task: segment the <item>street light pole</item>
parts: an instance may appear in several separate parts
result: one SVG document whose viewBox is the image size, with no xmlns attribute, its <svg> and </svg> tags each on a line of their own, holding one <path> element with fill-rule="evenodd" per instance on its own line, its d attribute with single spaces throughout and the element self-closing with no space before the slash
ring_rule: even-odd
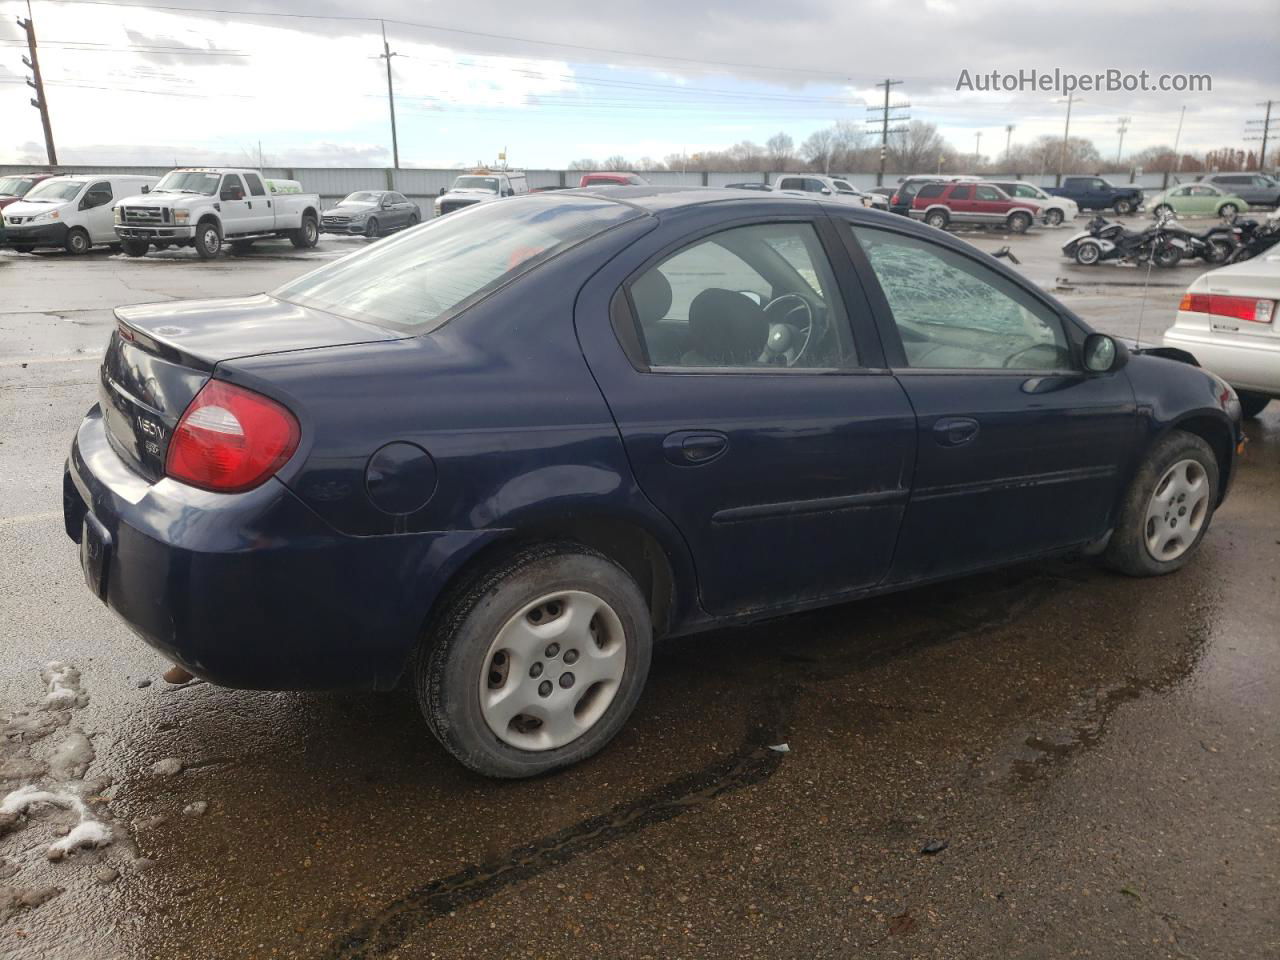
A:
<svg viewBox="0 0 1280 960">
<path fill-rule="evenodd" d="M 1069 128 L 1073 103 L 1079 102 L 1071 92 L 1066 99 L 1067 107 L 1065 126 L 1060 156 L 1059 168 L 1056 185 L 1061 186 L 1062 178 L 1065 172 L 1066 160 L 1069 137 Z"/>
</svg>

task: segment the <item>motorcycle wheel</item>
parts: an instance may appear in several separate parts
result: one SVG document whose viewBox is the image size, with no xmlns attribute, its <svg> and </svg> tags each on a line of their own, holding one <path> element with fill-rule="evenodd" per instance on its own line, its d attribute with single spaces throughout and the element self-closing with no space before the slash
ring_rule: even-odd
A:
<svg viewBox="0 0 1280 960">
<path fill-rule="evenodd" d="M 1204 260 L 1209 263 L 1214 264 L 1221 264 L 1226 262 L 1231 255 L 1233 248 L 1231 244 L 1225 241 L 1219 240 L 1209 241 L 1204 254 Z"/>
<path fill-rule="evenodd" d="M 1156 249 L 1153 254 L 1154 261 L 1157 267 L 1168 268 L 1176 267 L 1181 258 L 1181 252 L 1178 248 L 1171 246 L 1167 246 Z"/>
<path fill-rule="evenodd" d="M 1090 243 L 1081 243 L 1075 250 L 1074 255 L 1077 263 L 1084 266 L 1096 264 L 1099 260 L 1101 255 L 1101 250 L 1096 244 Z"/>
</svg>

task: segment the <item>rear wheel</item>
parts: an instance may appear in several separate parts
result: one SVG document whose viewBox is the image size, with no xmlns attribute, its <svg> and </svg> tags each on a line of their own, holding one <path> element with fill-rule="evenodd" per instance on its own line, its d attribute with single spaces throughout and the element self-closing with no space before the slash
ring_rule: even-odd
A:
<svg viewBox="0 0 1280 960">
<path fill-rule="evenodd" d="M 1217 264 L 1224 263 L 1230 256 L 1233 250 L 1233 246 L 1231 242 L 1223 239 L 1213 239 L 1209 241 L 1204 254 L 1204 258 L 1208 263 Z"/>
<path fill-rule="evenodd" d="M 949 224 L 949 215 L 945 212 L 940 210 L 936 210 L 928 213 L 925 218 L 925 223 L 938 229 L 943 229 Z"/>
<path fill-rule="evenodd" d="M 1154 216 L 1158 219 L 1164 216 L 1174 216 L 1174 209 L 1169 204 L 1159 204 L 1153 211 Z"/>
<path fill-rule="evenodd" d="M 1156 266 L 1163 268 L 1172 268 L 1177 266 L 1181 258 L 1181 252 L 1179 248 L 1171 245 L 1162 245 L 1153 252 L 1153 258 Z"/>
<path fill-rule="evenodd" d="M 1221 206 L 1218 211 L 1220 217 L 1229 222 L 1234 221 L 1238 213 L 1238 208 L 1235 204 L 1227 203 Z"/>
<path fill-rule="evenodd" d="M 1061 224 L 1065 218 L 1062 209 L 1053 208 L 1046 212 L 1044 219 L 1046 225 L 1053 226 L 1057 226 Z"/>
<path fill-rule="evenodd" d="M 300 227 L 296 230 L 290 231 L 289 236 L 290 241 L 294 247 L 304 249 L 316 246 L 319 238 L 319 229 L 316 219 L 309 215 L 304 215 Z"/>
<path fill-rule="evenodd" d="M 122 247 L 125 254 L 131 257 L 141 257 L 147 255 L 149 248 L 149 244 L 146 240 L 130 239 L 122 242 Z"/>
<path fill-rule="evenodd" d="M 1131 201 L 1124 199 L 1120 199 L 1115 202 L 1113 206 L 1114 212 L 1118 215 L 1127 215 L 1133 211 L 1133 205 Z"/>
<path fill-rule="evenodd" d="M 1112 568 L 1132 576 L 1154 576 L 1173 572 L 1185 565 L 1198 547 L 1211 522 L 1218 496 L 1219 470 L 1216 457 L 1206 441 L 1196 435 L 1175 429 L 1156 443 L 1134 479 L 1122 505 L 1117 525 L 1104 555 L 1105 560 Z"/>
<path fill-rule="evenodd" d="M 1008 228 L 1011 232 L 1021 234 L 1026 232 L 1031 225 L 1032 219 L 1029 214 L 1021 212 L 1015 212 L 1008 217 L 1007 222 Z"/>
<path fill-rule="evenodd" d="M 596 753 L 619 731 L 636 704 L 648 673 L 653 633 L 645 600 L 632 577 L 604 556 L 575 544 L 551 544 L 524 550 L 471 583 L 444 604 L 417 657 L 415 681 L 420 706 L 433 733 L 460 762 L 480 774 L 508 778 L 529 777 L 575 763 Z"/>
<path fill-rule="evenodd" d="M 204 222 L 197 226 L 194 242 L 195 249 L 201 259 L 211 259 L 217 256 L 222 246 L 222 237 L 216 223 L 210 222 Z"/>
<path fill-rule="evenodd" d="M 88 252 L 92 245 L 88 233 L 82 228 L 76 227 L 69 231 L 65 240 L 64 245 L 67 252 L 73 255 L 80 255 Z"/>
<path fill-rule="evenodd" d="M 1272 398 L 1267 395 L 1249 391 L 1236 391 L 1241 404 L 1243 418 L 1256 418 L 1270 402 Z"/>
</svg>

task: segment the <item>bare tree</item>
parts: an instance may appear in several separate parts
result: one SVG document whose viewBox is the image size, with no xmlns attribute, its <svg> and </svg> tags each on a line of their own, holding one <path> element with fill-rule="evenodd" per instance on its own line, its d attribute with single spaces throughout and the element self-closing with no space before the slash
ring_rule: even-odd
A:
<svg viewBox="0 0 1280 960">
<path fill-rule="evenodd" d="M 794 142 L 792 137 L 784 132 L 778 132 L 766 141 L 767 161 L 770 170 L 779 171 L 784 171 L 790 166 L 794 155 Z"/>
<path fill-rule="evenodd" d="M 801 147 L 801 156 L 816 170 L 820 170 L 824 175 L 830 172 L 835 135 L 831 128 L 826 128 L 814 132 L 807 137 Z"/>
<path fill-rule="evenodd" d="M 940 160 L 944 158 L 949 146 L 938 131 L 935 124 L 913 119 L 906 129 L 889 135 L 888 156 L 890 166 L 904 174 L 935 172 Z"/>
<path fill-rule="evenodd" d="M 603 163 L 600 169 L 611 171 L 626 171 L 632 169 L 632 166 L 626 157 L 616 154 L 607 158 Z"/>
<path fill-rule="evenodd" d="M 572 170 L 596 170 L 600 167 L 595 160 L 591 158 L 582 158 L 570 162 L 567 169 Z"/>
</svg>

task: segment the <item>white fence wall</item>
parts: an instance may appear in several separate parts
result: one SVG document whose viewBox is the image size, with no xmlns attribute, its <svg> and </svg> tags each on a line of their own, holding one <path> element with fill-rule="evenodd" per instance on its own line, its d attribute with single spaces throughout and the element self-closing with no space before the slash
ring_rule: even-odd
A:
<svg viewBox="0 0 1280 960">
<path fill-rule="evenodd" d="M 454 169 L 323 168 L 274 167 L 263 170 L 269 178 L 295 179 L 301 182 L 305 191 L 319 193 L 326 208 L 350 193 L 362 189 L 395 190 L 418 202 L 426 215 L 430 215 L 434 198 L 451 184 L 462 171 Z M 685 171 L 640 171 L 653 184 L 717 187 L 740 182 L 773 182 L 781 174 L 773 172 L 716 172 L 689 170 Z M 1157 191 L 1170 184 L 1198 179 L 1199 174 L 1169 175 L 1158 173 L 1145 173 L 1135 177 L 1123 174 L 1110 174 L 1105 177 L 1117 184 L 1134 183 L 1147 191 Z M 154 166 L 140 167 L 97 165 L 73 165 L 56 167 L 58 172 L 69 174 L 93 174 L 132 173 L 160 176 L 172 168 Z M 581 175 L 579 170 L 526 170 L 530 187 L 576 187 Z M 988 175 L 991 179 L 1023 179 L 1044 187 L 1054 186 L 1054 174 L 1010 174 Z M 865 190 L 876 186 L 876 175 L 872 173 L 843 174 L 833 171 L 831 175 L 840 177 Z M 48 168 L 30 165 L 0 165 L 0 176 Z M 882 184 L 893 187 L 905 175 L 886 172 Z"/>
</svg>

